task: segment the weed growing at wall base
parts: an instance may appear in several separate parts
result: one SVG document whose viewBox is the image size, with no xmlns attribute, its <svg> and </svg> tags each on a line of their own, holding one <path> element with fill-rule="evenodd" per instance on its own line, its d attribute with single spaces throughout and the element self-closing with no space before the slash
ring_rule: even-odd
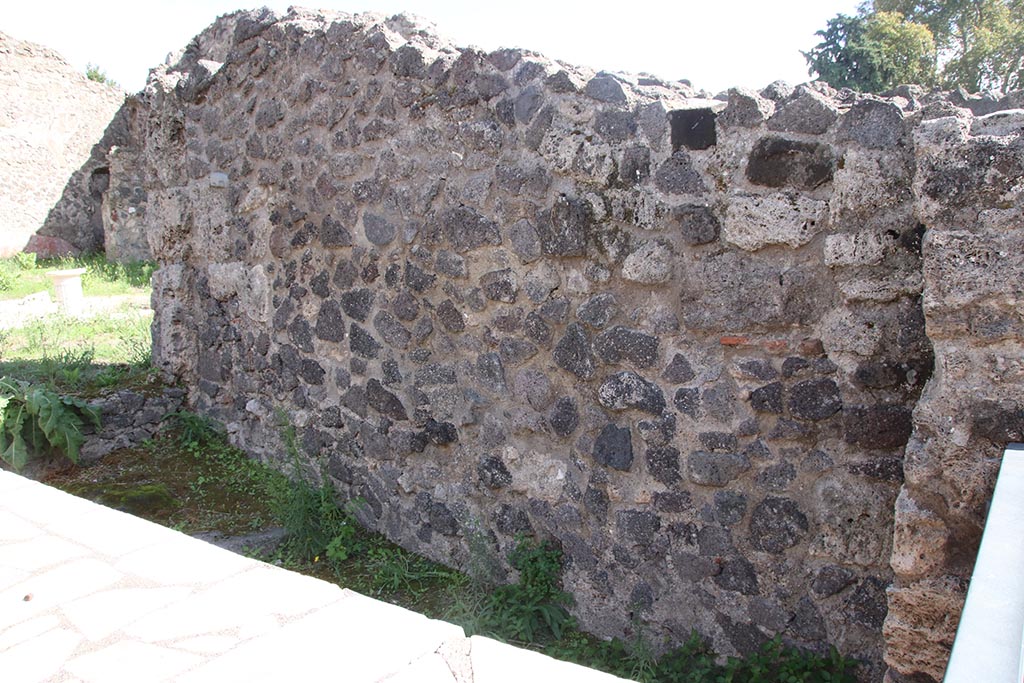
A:
<svg viewBox="0 0 1024 683">
<path fill-rule="evenodd" d="M 79 398 L 59 395 L 47 386 L 4 377 L 0 381 L 0 458 L 16 470 L 22 469 L 30 457 L 55 452 L 63 455 L 73 462 L 77 463 L 80 448 L 84 440 L 81 429 L 87 421 L 98 429 L 100 425 L 99 413 Z"/>
</svg>

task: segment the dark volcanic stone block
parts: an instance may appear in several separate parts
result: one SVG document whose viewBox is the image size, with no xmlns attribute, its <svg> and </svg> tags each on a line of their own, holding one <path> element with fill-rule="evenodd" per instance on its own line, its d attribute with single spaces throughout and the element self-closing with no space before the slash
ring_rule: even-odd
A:
<svg viewBox="0 0 1024 683">
<path fill-rule="evenodd" d="M 337 302 L 332 300 L 327 300 L 321 305 L 320 310 L 317 316 L 315 327 L 315 333 L 318 338 L 325 341 L 331 341 L 335 342 L 342 341 L 345 335 L 345 322 L 342 316 L 341 308 Z"/>
<path fill-rule="evenodd" d="M 696 376 L 691 365 L 687 359 L 683 354 L 676 353 L 672 360 L 661 375 L 662 379 L 673 384 L 681 384 L 693 380 Z"/>
<path fill-rule="evenodd" d="M 619 310 L 616 297 L 610 293 L 601 293 L 593 296 L 586 300 L 577 310 L 576 315 L 577 319 L 591 327 L 600 329 L 608 324 L 615 316 Z"/>
<path fill-rule="evenodd" d="M 387 417 L 396 421 L 403 421 L 408 419 L 407 413 L 400 399 L 394 394 L 383 387 L 379 380 L 371 379 L 367 382 L 366 391 L 366 400 L 368 405 Z"/>
<path fill-rule="evenodd" d="M 845 606 L 852 620 L 870 629 L 877 630 L 881 628 L 887 614 L 888 606 L 886 595 L 886 583 L 877 577 L 867 577 L 857 584 L 845 602 Z"/>
<path fill-rule="evenodd" d="M 655 480 L 667 486 L 671 486 L 680 480 L 679 461 L 679 450 L 672 447 L 656 447 L 647 449 L 645 456 L 648 471 Z"/>
<path fill-rule="evenodd" d="M 572 434 L 579 424 L 579 415 L 577 405 L 575 399 L 571 397 L 562 397 L 556 400 L 549 413 L 548 417 L 548 421 L 554 432 L 561 437 L 566 437 Z"/>
<path fill-rule="evenodd" d="M 717 585 L 725 590 L 736 592 L 746 595 L 758 595 L 758 582 L 755 567 L 748 561 L 741 558 L 730 558 L 723 563 L 721 572 L 712 579 Z"/>
<path fill-rule="evenodd" d="M 465 320 L 462 314 L 451 300 L 447 299 L 438 306 L 436 311 L 438 319 L 448 332 L 458 333 L 465 330 Z"/>
<path fill-rule="evenodd" d="M 427 272 L 415 264 L 407 262 L 405 266 L 405 283 L 408 288 L 418 293 L 422 293 L 433 287 L 436 280 L 436 275 Z"/>
<path fill-rule="evenodd" d="M 599 357 L 606 363 L 619 363 L 626 360 L 639 368 L 651 367 L 657 361 L 658 353 L 658 339 L 641 331 L 627 328 L 620 326 L 616 326 L 598 336 L 595 341 L 594 347 Z"/>
<path fill-rule="evenodd" d="M 443 212 L 441 219 L 444 233 L 453 249 L 460 254 L 487 245 L 501 245 L 501 238 L 498 224 L 468 207 L 461 206 Z"/>
<path fill-rule="evenodd" d="M 661 529 L 661 520 L 654 512 L 635 510 L 621 510 L 617 516 L 617 526 L 619 533 L 632 543 L 636 545 L 648 545 L 654 540 L 656 533 Z"/>
<path fill-rule="evenodd" d="M 658 189 L 664 192 L 674 194 L 702 194 L 706 192 L 707 188 L 704 182 L 693 166 L 687 153 L 678 150 L 659 167 L 655 174 L 655 184 Z"/>
<path fill-rule="evenodd" d="M 622 410 L 628 408 L 633 408 L 659 416 L 666 406 L 664 394 L 658 386 L 648 381 L 631 371 L 625 371 L 612 376 L 605 380 L 600 387 L 598 393 L 599 400 L 602 405 L 613 410 Z"/>
<path fill-rule="evenodd" d="M 479 380 L 483 383 L 485 387 L 493 391 L 502 390 L 506 387 L 506 383 L 503 364 L 500 355 L 496 353 L 491 352 L 478 355 L 476 362 L 476 374 Z"/>
<path fill-rule="evenodd" d="M 695 451 L 688 456 L 688 475 L 691 482 L 702 485 L 718 487 L 724 486 L 750 468 L 750 462 L 745 456 L 735 453 L 719 453 L 703 451 Z"/>
<path fill-rule="evenodd" d="M 756 506 L 752 512 L 749 529 L 751 545 L 756 549 L 771 553 L 778 554 L 800 542 L 808 530 L 808 519 L 793 500 L 769 496 Z"/>
<path fill-rule="evenodd" d="M 328 215 L 323 218 L 320 230 L 320 240 L 322 245 L 326 247 L 331 247 L 336 246 L 347 247 L 352 245 L 352 237 L 350 232 L 337 220 Z"/>
<path fill-rule="evenodd" d="M 702 432 L 698 436 L 702 446 L 705 450 L 719 452 L 735 452 L 738 447 L 738 441 L 736 435 L 726 432 Z"/>
<path fill-rule="evenodd" d="M 636 133 L 637 123 L 633 114 L 628 111 L 612 109 L 598 112 L 595 118 L 594 130 L 606 140 L 612 143 L 621 143 Z"/>
<path fill-rule="evenodd" d="M 825 144 L 790 140 L 773 135 L 759 140 L 750 154 L 746 171 L 747 179 L 753 183 L 769 187 L 790 187 L 809 190 L 831 181 L 836 169 L 836 160 L 830 148 Z"/>
<path fill-rule="evenodd" d="M 373 305 L 374 297 L 374 292 L 369 289 L 355 289 L 341 294 L 339 298 L 342 308 L 349 317 L 361 322 L 365 322 Z"/>
<path fill-rule="evenodd" d="M 448 507 L 442 503 L 435 501 L 430 505 L 429 512 L 429 520 L 431 529 L 443 535 L 450 536 L 456 536 L 459 532 L 459 524 L 457 519 Z"/>
<path fill-rule="evenodd" d="M 906 125 L 903 119 L 903 114 L 899 107 L 892 103 L 868 99 L 864 99 L 859 101 L 841 118 L 836 137 L 839 142 L 852 142 L 871 149 L 886 149 L 896 146 L 906 134 Z"/>
<path fill-rule="evenodd" d="M 671 214 L 685 243 L 694 246 L 711 243 L 718 239 L 720 232 L 720 220 L 709 207 L 697 205 L 686 205 L 673 208 Z"/>
<path fill-rule="evenodd" d="M 623 471 L 628 471 L 632 465 L 633 454 L 630 429 L 626 427 L 619 427 L 613 424 L 607 424 L 599 434 L 594 444 L 593 457 L 599 464 Z"/>
<path fill-rule="evenodd" d="M 355 354 L 363 358 L 370 359 L 376 358 L 383 346 L 365 330 L 354 323 L 351 323 L 349 334 L 350 350 Z"/>
<path fill-rule="evenodd" d="M 325 372 L 322 366 L 316 361 L 312 359 L 302 359 L 299 369 L 298 374 L 307 384 L 319 386 L 323 384 Z"/>
<path fill-rule="evenodd" d="M 580 199 L 561 195 L 555 202 L 551 209 L 542 213 L 536 229 L 543 253 L 550 255 L 564 257 L 581 256 L 585 255 L 592 222 L 592 210 L 588 203 Z"/>
<path fill-rule="evenodd" d="M 512 483 L 512 476 L 501 458 L 497 456 L 487 456 L 480 460 L 477 466 L 477 473 L 480 481 L 486 486 L 491 489 L 499 489 L 507 486 Z"/>
<path fill-rule="evenodd" d="M 640 184 L 647 180 L 650 175 L 650 151 L 648 147 L 627 147 L 623 152 L 619 168 L 619 178 L 622 183 L 632 186 Z"/>
<path fill-rule="evenodd" d="M 411 335 L 399 321 L 389 313 L 385 311 L 378 311 L 373 320 L 374 327 L 386 343 L 397 348 L 402 349 L 406 348 L 411 340 Z"/>
<path fill-rule="evenodd" d="M 856 576 L 854 572 L 846 568 L 836 565 L 826 565 L 816 572 L 811 583 L 811 590 L 814 595 L 820 598 L 827 597 L 838 593 L 854 582 Z"/>
<path fill-rule="evenodd" d="M 908 407 L 901 405 L 880 404 L 871 406 L 849 406 L 843 411 L 844 425 L 844 437 L 847 442 L 864 448 L 875 449 L 885 449 L 902 448 L 908 442 L 912 429 L 912 414 Z"/>
<path fill-rule="evenodd" d="M 536 355 L 538 351 L 537 347 L 530 342 L 525 340 L 510 337 L 502 339 L 499 345 L 499 353 L 503 361 L 508 364 L 514 366 L 522 363 Z"/>
<path fill-rule="evenodd" d="M 713 500 L 715 520 L 720 524 L 727 527 L 735 524 L 739 522 L 744 518 L 747 508 L 747 499 L 745 495 L 739 492 L 723 490 L 715 493 Z"/>
<path fill-rule="evenodd" d="M 794 417 L 806 420 L 822 420 L 830 417 L 842 408 L 842 401 L 838 387 L 832 379 L 815 379 L 801 382 L 790 388 L 789 407 L 790 411 Z"/>
<path fill-rule="evenodd" d="M 408 290 L 402 289 L 395 297 L 392 303 L 392 310 L 398 319 L 407 322 L 413 321 L 419 315 L 420 301 Z"/>
<path fill-rule="evenodd" d="M 565 334 L 555 347 L 554 352 L 554 360 L 558 366 L 585 380 L 591 378 L 595 371 L 594 359 L 590 350 L 590 340 L 582 326 L 577 323 L 572 323 L 566 329 Z"/>
<path fill-rule="evenodd" d="M 518 287 L 514 273 L 509 269 L 487 272 L 480 279 L 480 286 L 484 294 L 489 300 L 507 303 L 516 303 Z"/>
<path fill-rule="evenodd" d="M 713 110 L 706 108 L 696 109 L 676 110 L 669 112 L 672 148 L 674 152 L 684 147 L 691 150 L 702 150 L 710 148 L 716 144 L 716 127 L 715 123 L 716 115 Z"/>
<path fill-rule="evenodd" d="M 531 312 L 526 318 L 524 322 L 524 331 L 527 337 L 536 344 L 547 347 L 550 344 L 553 334 L 550 326 L 544 321 L 542 317 L 535 312 Z"/>
<path fill-rule="evenodd" d="M 513 535 L 521 533 L 529 533 L 533 531 L 529 517 L 525 511 L 504 503 L 495 511 L 492 518 L 499 533 L 507 535 Z"/>
<path fill-rule="evenodd" d="M 300 315 L 295 318 L 289 326 L 288 330 L 290 338 L 297 348 L 306 353 L 312 353 L 314 349 L 312 340 L 313 332 L 311 327 L 308 322 Z"/>
<path fill-rule="evenodd" d="M 773 382 L 773 383 L 760 387 L 752 391 L 749 395 L 751 406 L 755 411 L 776 414 L 781 414 L 783 410 L 783 386 L 781 382 Z"/>
<path fill-rule="evenodd" d="M 393 241 L 397 233 L 396 227 L 386 219 L 375 214 L 369 213 L 365 213 L 363 217 L 364 232 L 368 241 L 375 245 L 382 246 L 386 245 Z"/>
<path fill-rule="evenodd" d="M 468 273 L 466 261 L 462 256 L 446 250 L 440 250 L 437 255 L 436 263 L 435 263 L 437 271 L 450 277 L 459 278 L 466 277 Z"/>
<path fill-rule="evenodd" d="M 621 84 L 618 80 L 609 74 L 601 72 L 589 80 L 584 89 L 584 93 L 588 96 L 601 102 L 612 103 L 624 103 L 627 99 Z"/>
<path fill-rule="evenodd" d="M 971 430 L 973 436 L 983 438 L 1000 445 L 1012 442 L 1019 442 L 1024 441 L 1024 407 L 1017 403 L 1012 401 L 997 402 L 993 401 L 979 401 L 969 407 L 972 424 Z"/>
<path fill-rule="evenodd" d="M 673 402 L 676 409 L 692 418 L 696 418 L 700 400 L 698 388 L 681 388 L 676 391 Z"/>
<path fill-rule="evenodd" d="M 429 417 L 424 426 L 423 434 L 429 442 L 435 445 L 441 446 L 457 442 L 459 440 L 457 428 L 451 422 L 440 422 Z"/>
</svg>

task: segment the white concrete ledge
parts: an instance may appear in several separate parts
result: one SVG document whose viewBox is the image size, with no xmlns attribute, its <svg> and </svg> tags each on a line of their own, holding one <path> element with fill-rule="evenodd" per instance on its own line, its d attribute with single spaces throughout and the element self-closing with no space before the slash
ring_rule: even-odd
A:
<svg viewBox="0 0 1024 683">
<path fill-rule="evenodd" d="M 1007 448 L 1004 454 L 964 607 L 944 679 L 945 683 L 1018 682 L 1024 680 L 1024 669 L 1022 659 L 1022 639 L 1024 635 L 1024 445 L 1014 444 Z"/>
<path fill-rule="evenodd" d="M 53 681 L 100 683 L 176 681 L 191 683 L 227 683 L 233 681 L 314 681 L 440 683 L 495 683 L 527 680 L 608 683 L 622 679 L 482 638 L 466 638 L 462 629 L 327 583 L 235 554 L 158 525 L 95 504 L 10 473 L 0 471 L 0 679 L 6 683 Z"/>
</svg>

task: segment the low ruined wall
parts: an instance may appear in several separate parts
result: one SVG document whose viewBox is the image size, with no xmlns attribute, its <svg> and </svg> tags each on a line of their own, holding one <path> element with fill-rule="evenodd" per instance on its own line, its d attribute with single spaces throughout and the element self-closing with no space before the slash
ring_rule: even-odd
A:
<svg viewBox="0 0 1024 683">
<path fill-rule="evenodd" d="M 48 228 L 42 234 L 60 239 L 36 240 L 34 248 L 47 255 L 51 249 L 101 250 L 103 246 L 103 223 L 99 208 L 109 176 L 106 171 L 105 154 L 109 146 L 97 145 L 124 99 L 124 93 L 115 88 L 90 81 L 51 50 L 0 33 L 0 161 L 0 168 L 4 181 L 0 188 L 0 255 L 21 251 L 32 235 L 46 223 Z"/>
<path fill-rule="evenodd" d="M 944 595 L 953 615 L 991 482 L 1000 428 L 1019 416 L 1020 378 L 1002 372 L 982 401 L 962 442 L 928 435 L 931 424 L 968 400 L 974 369 L 955 360 L 963 352 L 1020 363 L 1002 344 L 1021 328 L 1006 310 L 1013 296 L 954 265 L 963 254 L 951 239 L 1015 241 L 1020 229 L 1020 114 L 985 117 L 907 88 L 887 100 L 808 86 L 730 91 L 724 100 L 702 99 L 686 85 L 578 70 L 522 50 L 458 50 L 404 17 L 328 16 L 297 11 L 281 19 L 267 12 L 232 14 L 200 35 L 177 64 L 156 69 L 146 90 L 125 106 L 131 135 L 111 158 L 112 229 L 144 230 L 161 267 L 154 279 L 154 359 L 167 374 L 185 383 L 196 408 L 224 420 L 237 444 L 285 467 L 280 419 L 297 426 L 304 450 L 344 496 L 366 500 L 366 522 L 418 553 L 466 566 L 482 551 L 501 558 L 521 532 L 558 539 L 567 559 L 565 582 L 583 626 L 605 636 L 643 631 L 679 642 L 696 627 L 722 652 L 749 652 L 774 635 L 807 647 L 835 646 L 866 661 L 866 678 L 880 680 L 888 662 L 895 676 L 941 671 L 948 642 L 923 663 L 916 659 L 934 630 L 922 595 Z M 926 569 L 908 567 L 918 511 L 951 539 Z M 982 317 L 934 337 L 941 364 L 934 379 L 932 329 L 955 307 Z M 926 468 L 963 461 L 971 486 L 939 485 Z M 984 228 L 958 237 L 963 218 L 985 205 L 1003 211 Z M 946 130 L 976 155 L 961 163 L 939 138 Z M 988 309 L 959 298 L 962 288 L 978 292 Z M 975 345 L 973 324 L 995 331 Z"/>
<path fill-rule="evenodd" d="M 137 448 L 150 439 L 163 427 L 169 416 L 182 409 L 187 392 L 177 387 L 167 387 L 157 391 L 147 390 L 121 389 L 107 393 L 101 397 L 89 401 L 89 405 L 99 412 L 101 423 L 99 431 L 89 426 L 80 454 L 82 461 L 88 463 L 95 462 L 115 450 L 126 448 Z"/>
</svg>

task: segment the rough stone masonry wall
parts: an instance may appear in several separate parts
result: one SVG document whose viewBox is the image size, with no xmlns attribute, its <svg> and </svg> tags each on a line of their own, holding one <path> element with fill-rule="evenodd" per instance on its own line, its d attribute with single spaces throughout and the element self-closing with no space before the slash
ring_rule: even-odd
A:
<svg viewBox="0 0 1024 683">
<path fill-rule="evenodd" d="M 145 91 L 125 105 L 132 140 L 112 154 L 108 231 L 144 229 L 161 268 L 154 278 L 154 357 L 166 373 L 188 384 L 194 406 L 225 421 L 237 444 L 284 467 L 280 417 L 297 426 L 305 451 L 344 496 L 366 500 L 366 523 L 427 556 L 468 566 L 481 550 L 502 558 L 520 532 L 559 540 L 567 561 L 565 582 L 583 626 L 602 635 L 644 634 L 679 641 L 695 627 L 721 651 L 747 653 L 775 634 L 809 648 L 831 643 L 866 662 L 865 679 L 936 674 L 949 643 L 922 664 L 933 606 L 914 596 L 960 597 L 947 578 L 963 571 L 980 518 L 1005 415 L 1019 416 L 1019 382 L 988 394 L 992 429 L 964 437 L 986 444 L 982 476 L 946 490 L 913 467 L 948 457 L 976 474 L 979 455 L 928 435 L 928 415 L 967 393 L 947 362 L 975 330 L 951 326 L 937 344 L 941 362 L 914 424 L 911 414 L 934 367 L 930 319 L 955 304 L 958 281 L 999 309 L 1001 289 L 950 264 L 963 254 L 946 240 L 980 238 L 940 222 L 988 202 L 1003 208 L 1002 239 L 1019 236 L 1020 115 L 1009 115 L 1002 137 L 966 137 L 964 126 L 997 124 L 908 88 L 887 100 L 809 86 L 730 91 L 724 100 L 706 100 L 682 84 L 576 69 L 525 51 L 456 49 L 405 17 L 323 15 L 294 10 L 284 18 L 265 12 L 230 14 L 195 39 L 176 64 L 156 69 Z M 901 561 L 919 541 L 916 522 L 894 526 L 894 508 L 900 521 L 917 512 L 956 532 L 940 560 L 910 573 Z M 934 137 L 955 121 L 964 148 L 1002 152 L 961 163 Z M 991 329 L 1019 330 L 1019 317 L 992 318 Z"/>
<path fill-rule="evenodd" d="M 105 130 L 124 100 L 124 94 L 116 88 L 90 81 L 53 51 L 0 33 L 0 151 L 0 172 L 4 180 L 0 188 L 0 256 L 21 251 L 32 236 L 46 223 L 45 234 L 62 240 L 35 240 L 34 248 L 46 253 L 52 247 L 81 250 L 102 250 L 104 229 L 99 207 L 108 179 L 105 157 L 109 145 L 99 145 Z"/>
<path fill-rule="evenodd" d="M 928 229 L 924 241 L 924 308 L 927 332 L 935 351 L 935 373 L 915 410 L 914 430 L 905 452 L 905 482 L 896 503 L 893 567 L 895 574 L 885 628 L 887 659 L 896 671 L 919 676 L 894 677 L 895 681 L 941 680 L 970 576 L 1005 443 L 1024 441 L 1024 202 L 1024 110 L 1020 109 L 973 119 L 960 110 L 921 123 L 914 132 L 918 169 L 914 184 L 918 215 Z"/>
</svg>

